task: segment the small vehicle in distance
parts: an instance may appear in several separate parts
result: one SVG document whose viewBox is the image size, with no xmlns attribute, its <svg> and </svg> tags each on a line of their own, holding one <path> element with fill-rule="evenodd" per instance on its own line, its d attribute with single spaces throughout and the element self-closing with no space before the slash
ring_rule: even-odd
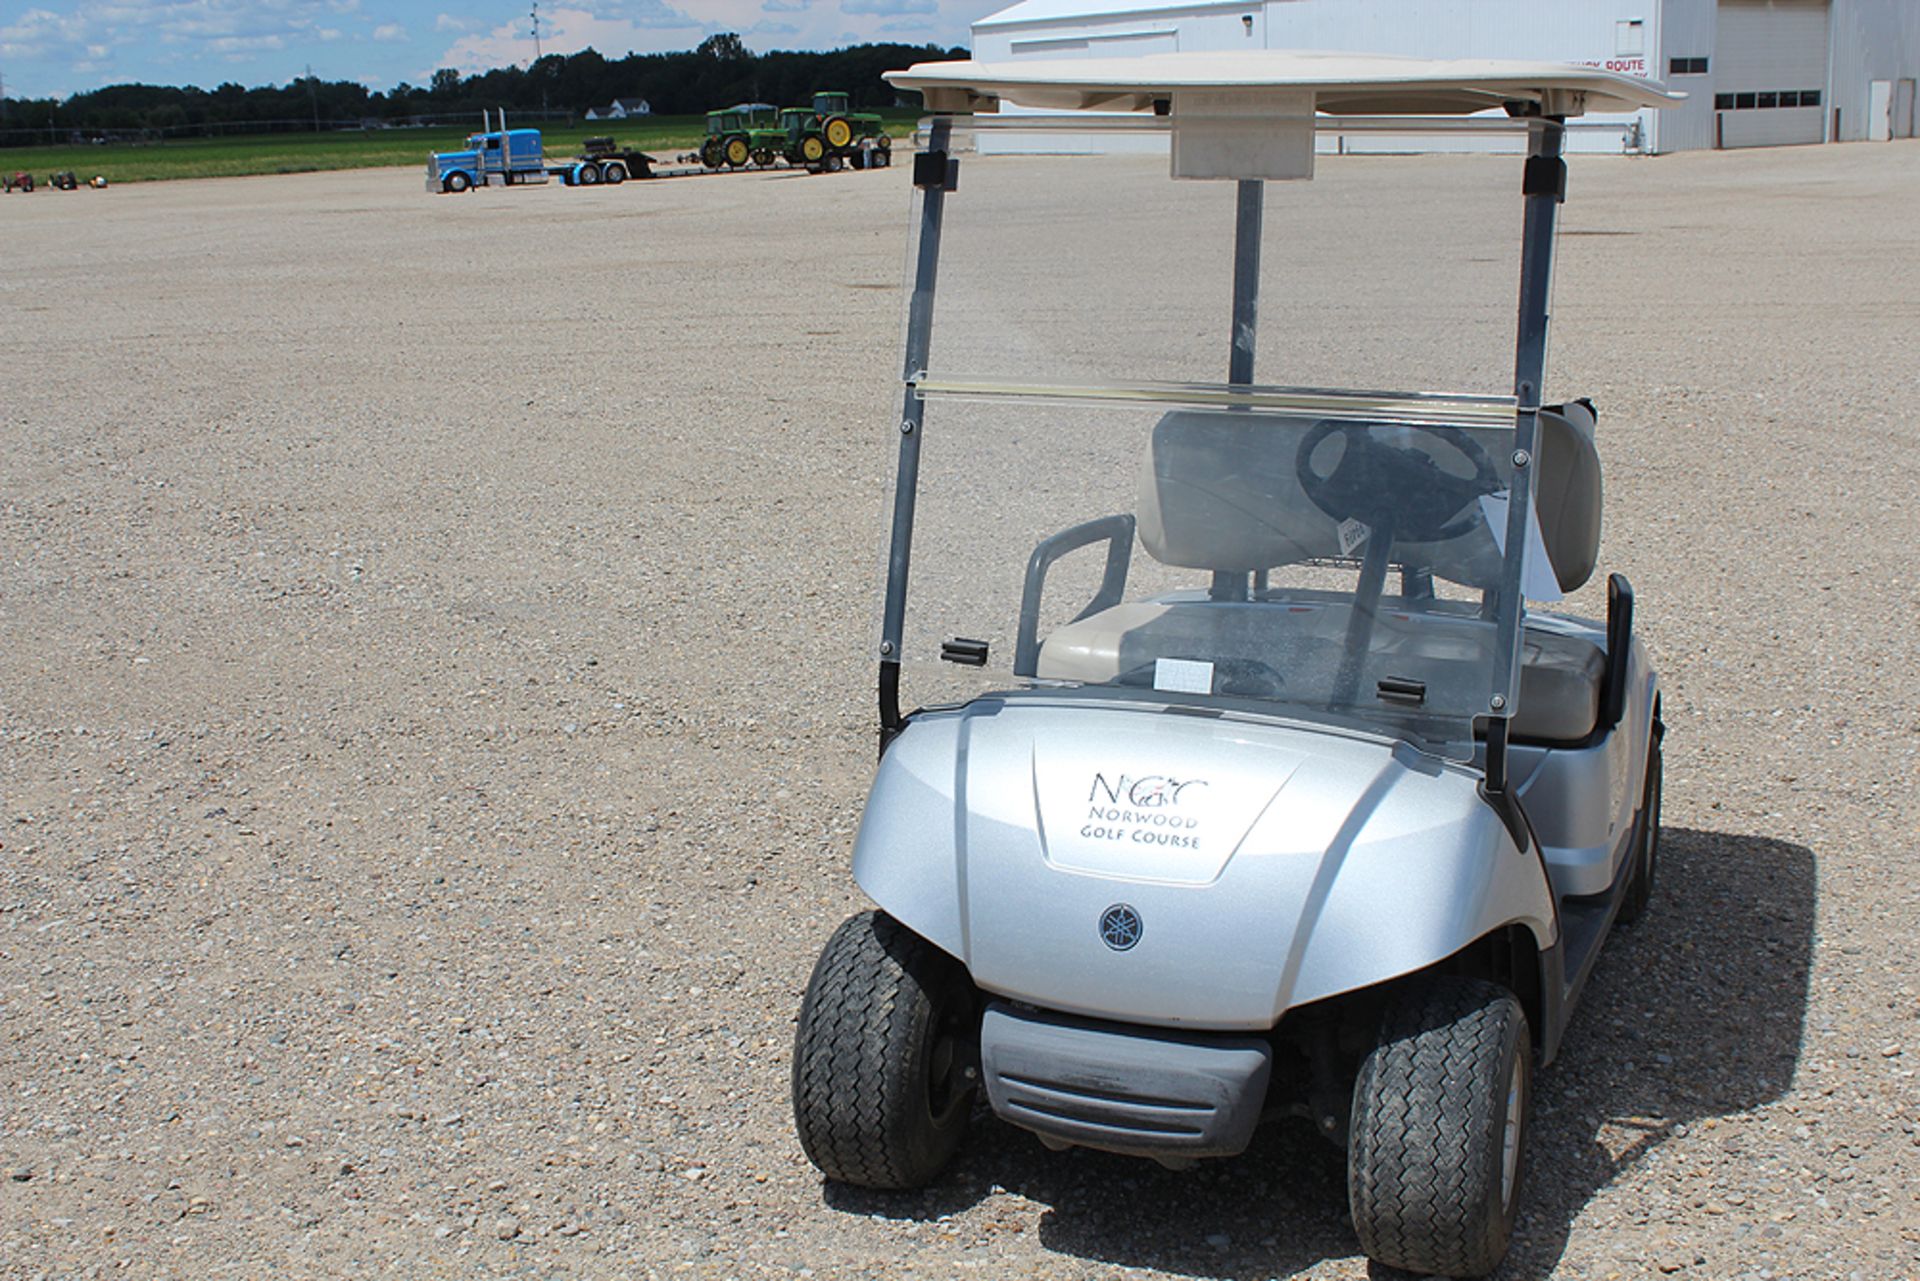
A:
<svg viewBox="0 0 1920 1281">
<path fill-rule="evenodd" d="M 778 125 L 776 109 L 766 103 L 744 103 L 707 114 L 707 135 L 698 151 L 702 165 L 711 171 L 725 168 L 740 169 L 752 164 L 764 167 L 772 164 L 777 152 L 784 144 L 785 135 Z"/>
<path fill-rule="evenodd" d="M 884 152 L 891 148 L 879 114 L 853 112 L 850 106 L 850 96 L 846 91 L 818 91 L 813 95 L 812 111 L 829 154 L 847 157 L 858 151 L 861 140 L 872 139 L 875 147 Z"/>
<path fill-rule="evenodd" d="M 877 678 L 881 757 L 852 854 L 855 880 L 874 903 L 825 942 L 799 1013 L 792 1070 L 795 1121 L 804 1152 L 829 1179 L 876 1189 L 915 1189 L 937 1179 L 964 1136 L 976 1097 L 1050 1147 L 1084 1146 L 1182 1165 L 1242 1153 L 1263 1118 L 1297 1117 L 1346 1150 L 1348 1204 L 1360 1246 L 1381 1263 L 1422 1273 L 1484 1276 L 1505 1256 L 1521 1195 L 1533 1073 L 1553 1060 L 1609 930 L 1646 910 L 1655 879 L 1661 804 L 1661 694 L 1624 577 L 1611 576 L 1601 621 L 1535 609 L 1587 583 L 1598 561 L 1602 486 L 1590 403 L 1543 397 L 1550 276 L 1570 118 L 1670 104 L 1660 84 L 1577 65 L 1264 52 L 923 64 L 885 78 L 927 102 L 926 147 L 914 160 L 917 229 Z M 1465 305 L 1471 264 L 1512 262 L 1458 246 L 1504 218 L 1439 219 L 1423 180 L 1480 200 L 1470 178 L 1494 166 L 1520 180 L 1517 329 L 1508 325 L 1513 276 L 1494 273 L 1479 312 Z M 1330 161 L 1314 184 L 1318 132 L 1370 129 L 1503 134 L 1525 159 L 1447 158 L 1391 170 Z M 1129 122 L 1169 147 L 1172 178 L 1142 155 L 967 158 L 956 153 L 1007 128 L 1111 131 Z M 1285 327 L 1299 311 L 1309 320 L 1280 358 L 1326 365 L 1329 382 L 1255 381 L 1262 321 Z M 1478 372 L 1485 392 L 1384 381 L 1409 367 Z M 1397 202 L 1418 234 L 1361 244 L 1382 202 Z M 1263 245 L 1290 288 L 1261 309 Z M 1352 334 L 1326 330 L 1368 303 L 1382 318 Z M 1274 239 L 1263 230 L 1270 191 L 1289 221 Z M 1003 102 L 1061 114 L 1055 120 L 995 115 Z M 1383 280 L 1367 272 L 1396 253 L 1411 265 Z M 1316 190 L 1339 198 L 1315 224 Z"/>
</svg>

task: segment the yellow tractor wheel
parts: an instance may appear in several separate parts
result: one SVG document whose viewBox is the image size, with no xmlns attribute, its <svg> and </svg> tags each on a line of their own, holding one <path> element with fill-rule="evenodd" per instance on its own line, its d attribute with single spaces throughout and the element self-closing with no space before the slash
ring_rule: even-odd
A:
<svg viewBox="0 0 1920 1281">
<path fill-rule="evenodd" d="M 821 138 L 812 134 L 802 139 L 800 147 L 801 154 L 804 161 L 810 164 L 819 162 L 825 154 L 825 145 Z"/>
<path fill-rule="evenodd" d="M 823 123 L 822 132 L 828 145 L 835 150 L 841 150 L 850 146 L 853 138 L 853 129 L 849 121 L 840 117 L 830 117 Z"/>
<path fill-rule="evenodd" d="M 744 138 L 736 137 L 728 140 L 725 146 L 725 159 L 728 165 L 738 168 L 747 164 L 750 157 L 750 147 Z"/>
</svg>

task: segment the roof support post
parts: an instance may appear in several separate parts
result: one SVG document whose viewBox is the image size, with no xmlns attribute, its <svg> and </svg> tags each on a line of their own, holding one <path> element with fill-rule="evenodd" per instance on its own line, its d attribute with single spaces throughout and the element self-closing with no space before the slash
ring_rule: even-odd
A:
<svg viewBox="0 0 1920 1281">
<path fill-rule="evenodd" d="M 1237 193 L 1232 325 L 1229 383 L 1237 387 L 1252 383 L 1257 326 L 1257 307 L 1260 278 L 1264 185 L 1260 180 L 1242 179 L 1236 182 Z"/>
<path fill-rule="evenodd" d="M 1506 722 L 1513 714 L 1518 691 L 1524 617 L 1523 562 L 1533 515 L 1538 429 L 1546 357 L 1557 212 L 1565 193 L 1564 118 L 1547 116 L 1532 120 L 1523 182 L 1524 212 L 1514 380 L 1517 405 L 1503 566 L 1497 608 L 1495 684 L 1489 696 L 1488 717 Z M 1489 734 L 1486 781 L 1490 794 L 1507 794 L 1506 725 Z"/>
<path fill-rule="evenodd" d="M 880 748 L 882 752 L 904 724 L 898 697 L 912 534 L 917 494 L 917 477 L 925 404 L 916 387 L 927 367 L 947 183 L 943 181 L 922 186 L 921 223 L 905 343 L 904 402 L 899 425 L 899 453 L 879 658 Z M 951 116 L 937 115 L 931 119 L 926 153 L 947 159 L 952 127 Z"/>
<path fill-rule="evenodd" d="M 1257 179 L 1239 179 L 1236 183 L 1236 208 L 1229 385 L 1244 386 L 1252 384 L 1257 336 L 1257 311 L 1260 280 L 1264 195 L 1264 182 Z M 1244 600 L 1248 598 L 1248 576 L 1243 573 L 1216 571 L 1212 576 L 1208 595 L 1215 600 Z"/>
</svg>

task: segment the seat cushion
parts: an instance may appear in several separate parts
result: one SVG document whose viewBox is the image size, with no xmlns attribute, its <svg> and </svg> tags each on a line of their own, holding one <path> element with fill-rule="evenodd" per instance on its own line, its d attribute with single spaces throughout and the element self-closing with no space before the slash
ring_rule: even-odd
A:
<svg viewBox="0 0 1920 1281">
<path fill-rule="evenodd" d="M 1113 681 L 1159 656 L 1208 656 L 1220 661 L 1258 660 L 1308 687 L 1330 686 L 1344 643 L 1347 610 L 1330 595 L 1307 608 L 1281 609 L 1253 604 L 1208 602 L 1202 597 L 1127 602 L 1057 629 L 1042 643 L 1036 671 L 1041 678 L 1096 683 Z M 1519 709 L 1511 728 L 1515 738 L 1557 745 L 1589 738 L 1599 719 L 1606 666 L 1605 649 L 1596 636 L 1529 624 L 1524 633 Z M 1380 650 L 1406 662 L 1405 676 L 1438 678 L 1437 666 L 1450 660 L 1482 662 L 1472 644 L 1463 649 L 1440 633 L 1419 629 L 1375 638 Z"/>
<path fill-rule="evenodd" d="M 1593 640 L 1532 627 L 1525 629 L 1519 707 L 1511 728 L 1515 738 L 1542 742 L 1563 743 L 1582 740 L 1590 736 L 1598 722 L 1606 664 L 1604 648 Z"/>
</svg>

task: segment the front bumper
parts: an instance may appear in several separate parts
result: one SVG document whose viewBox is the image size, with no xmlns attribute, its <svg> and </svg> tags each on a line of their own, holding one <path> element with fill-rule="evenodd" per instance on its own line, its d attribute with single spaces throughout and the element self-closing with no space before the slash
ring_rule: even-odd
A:
<svg viewBox="0 0 1920 1281">
<path fill-rule="evenodd" d="M 1045 1013 L 1020 1011 L 999 1001 L 990 1003 L 981 1028 L 981 1060 L 989 1100 L 1001 1119 L 1030 1130 L 1053 1146 L 1078 1145 L 1175 1163 L 1193 1158 L 1235 1155 L 1245 1149 L 1262 1114 L 1271 1067 L 1271 1048 L 1264 1039 L 1228 1034 L 1184 1034 Z"/>
</svg>

